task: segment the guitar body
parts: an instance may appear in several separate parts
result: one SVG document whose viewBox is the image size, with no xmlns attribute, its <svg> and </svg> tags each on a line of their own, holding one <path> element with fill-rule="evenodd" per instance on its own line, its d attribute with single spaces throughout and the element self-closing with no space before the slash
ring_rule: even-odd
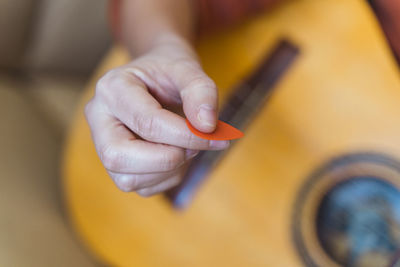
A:
<svg viewBox="0 0 400 267">
<path fill-rule="evenodd" d="M 116 47 L 108 55 L 83 97 L 69 136 L 64 157 L 64 185 L 66 202 L 73 224 L 91 251 L 104 262 L 116 266 L 301 266 L 305 264 L 311 266 L 384 266 L 394 261 L 400 246 L 400 176 L 397 162 L 400 158 L 400 78 L 396 64 L 373 15 L 366 2 L 357 0 L 300 0 L 286 2 L 271 13 L 256 18 L 239 27 L 214 36 L 209 36 L 200 42 L 198 50 L 206 71 L 219 87 L 222 104 L 235 86 L 252 73 L 282 38 L 287 39 L 299 48 L 299 54 L 275 85 L 270 98 L 254 117 L 245 132 L 245 137 L 238 141 L 209 174 L 186 211 L 176 211 L 162 195 L 145 199 L 134 194 L 120 192 L 107 175 L 95 151 L 83 113 L 84 104 L 92 95 L 95 82 L 105 71 L 128 62 L 129 58 L 123 49 Z M 383 239 L 374 243 L 365 236 Z M 377 228 L 366 230 L 359 224 Z"/>
</svg>

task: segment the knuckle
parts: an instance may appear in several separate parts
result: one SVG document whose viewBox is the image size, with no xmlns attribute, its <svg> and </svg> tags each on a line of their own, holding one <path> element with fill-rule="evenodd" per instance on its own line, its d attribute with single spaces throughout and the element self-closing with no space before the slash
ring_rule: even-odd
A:
<svg viewBox="0 0 400 267">
<path fill-rule="evenodd" d="M 190 80 L 189 87 L 195 87 L 199 88 L 199 87 L 203 88 L 216 89 L 216 85 L 214 81 L 207 76 L 203 74 L 195 76 L 191 81 Z"/>
<path fill-rule="evenodd" d="M 95 88 L 96 95 L 102 96 L 106 95 L 109 87 L 109 81 L 108 74 L 106 74 L 97 81 L 96 86 L 96 90 Z"/>
<path fill-rule="evenodd" d="M 114 86 L 119 80 L 123 79 L 124 75 L 123 76 L 120 69 L 113 69 L 109 71 L 97 81 L 96 88 L 96 94 L 103 97 L 107 97 L 110 92 L 111 92 L 110 88 Z"/>
<path fill-rule="evenodd" d="M 135 132 L 140 136 L 145 139 L 152 141 L 156 141 L 158 130 L 156 126 L 157 125 L 155 122 L 155 117 L 152 115 L 144 115 L 146 116 L 141 115 L 143 116 L 138 116 L 138 118 L 136 118 L 136 122 L 137 128 Z"/>
<path fill-rule="evenodd" d="M 90 101 L 86 103 L 84 110 L 84 115 L 85 113 L 86 118 L 90 118 L 89 117 L 92 109 L 93 103 L 92 101 L 94 100 L 90 100 Z"/>
<path fill-rule="evenodd" d="M 164 153 L 162 158 L 161 163 L 163 167 L 164 171 L 173 171 L 179 168 L 184 162 L 184 153 L 180 150 L 174 150 L 168 153 Z"/>
<path fill-rule="evenodd" d="M 193 133 L 190 132 L 186 135 L 181 138 L 184 140 L 186 140 L 186 145 L 184 146 L 190 149 L 202 150 L 206 150 L 209 149 L 209 141 L 205 139 L 202 139 L 193 134 Z"/>
<path fill-rule="evenodd" d="M 170 68 L 172 67 L 172 70 L 177 72 L 180 73 L 183 71 L 197 71 L 199 68 L 199 63 L 191 59 L 190 59 L 186 56 L 178 56 L 171 61 Z"/>
<path fill-rule="evenodd" d="M 115 179 L 115 183 L 120 190 L 124 192 L 129 192 L 136 191 L 138 188 L 138 177 L 135 175 L 121 175 Z"/>
<path fill-rule="evenodd" d="M 202 83 L 204 87 L 207 87 L 211 89 L 216 89 L 217 86 L 216 86 L 215 82 L 211 79 L 209 77 L 205 76 L 205 78 L 204 76 L 202 80 L 201 84 Z"/>
<path fill-rule="evenodd" d="M 213 80 L 212 80 L 208 77 L 204 75 L 197 75 L 189 80 L 185 87 L 180 93 L 182 98 L 187 101 L 193 98 L 193 93 L 196 92 L 201 93 L 202 96 L 206 96 L 212 99 L 217 100 L 218 93 L 216 85 Z"/>
<path fill-rule="evenodd" d="M 199 142 L 204 143 L 204 141 L 203 140 L 199 140 L 194 134 L 190 133 L 189 133 L 187 137 L 187 138 L 184 139 L 188 141 L 187 142 L 186 147 L 192 148 L 193 147 L 198 147 L 200 145 Z"/>
<path fill-rule="evenodd" d="M 104 146 L 99 149 L 99 156 L 101 161 L 106 169 L 113 171 L 118 171 L 119 169 L 120 164 L 119 162 L 120 158 L 118 154 L 119 154 L 116 150 L 116 149 L 111 146 Z"/>
<path fill-rule="evenodd" d="M 175 61 L 172 68 L 172 72 L 178 74 L 185 73 L 185 80 L 187 83 L 185 87 L 199 86 L 203 87 L 207 87 L 212 89 L 216 89 L 216 85 L 214 81 L 208 76 L 197 62 L 191 60 L 183 59 L 179 59 Z"/>
<path fill-rule="evenodd" d="M 151 190 L 152 189 L 147 188 L 146 189 L 142 189 L 135 192 L 142 197 L 146 197 L 145 198 L 153 196 L 156 193 Z"/>
</svg>

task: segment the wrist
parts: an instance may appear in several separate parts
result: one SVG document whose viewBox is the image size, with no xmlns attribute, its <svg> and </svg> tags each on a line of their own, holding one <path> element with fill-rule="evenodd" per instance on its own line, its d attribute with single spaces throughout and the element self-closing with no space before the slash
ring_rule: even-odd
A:
<svg viewBox="0 0 400 267">
<path fill-rule="evenodd" d="M 160 45 L 167 45 L 173 43 L 180 46 L 191 49 L 191 43 L 195 36 L 193 8 L 190 4 L 190 0 L 148 0 L 144 1 L 126 0 L 113 0 L 114 5 L 112 5 L 110 10 L 114 10 L 114 20 L 111 16 L 114 25 L 113 30 L 118 39 L 128 48 L 132 56 L 137 57 Z"/>
<path fill-rule="evenodd" d="M 154 38 L 153 42 L 150 45 L 148 51 L 161 50 L 171 51 L 172 50 L 174 51 L 179 50 L 180 52 L 197 59 L 197 56 L 195 50 L 191 41 L 184 37 L 176 33 L 172 32 L 162 32 Z"/>
</svg>

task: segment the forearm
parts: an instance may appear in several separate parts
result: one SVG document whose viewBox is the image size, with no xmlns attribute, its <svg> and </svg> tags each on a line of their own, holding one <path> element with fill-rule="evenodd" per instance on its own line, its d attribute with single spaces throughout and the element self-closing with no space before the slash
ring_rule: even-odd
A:
<svg viewBox="0 0 400 267">
<path fill-rule="evenodd" d="M 188 40 L 193 40 L 196 33 L 209 31 L 236 23 L 251 14 L 256 13 L 271 7 L 282 0 L 171 0 L 111 0 L 113 4 L 118 4 L 117 11 L 118 15 L 114 16 L 118 21 L 118 36 L 129 49 L 133 56 L 139 55 L 162 43 L 170 43 L 191 49 Z"/>
<path fill-rule="evenodd" d="M 196 16 L 194 13 L 194 8 L 190 4 L 194 1 L 186 0 L 122 0 L 119 7 L 120 31 L 120 36 L 121 40 L 127 47 L 133 56 L 138 56 L 158 46 L 167 44 L 182 46 L 182 49 L 191 50 L 190 43 L 194 36 Z"/>
</svg>

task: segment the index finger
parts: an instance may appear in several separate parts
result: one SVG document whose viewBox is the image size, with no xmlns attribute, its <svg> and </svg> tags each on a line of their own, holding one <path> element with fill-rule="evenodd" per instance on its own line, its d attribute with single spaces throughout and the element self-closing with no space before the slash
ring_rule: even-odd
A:
<svg viewBox="0 0 400 267">
<path fill-rule="evenodd" d="M 184 118 L 163 108 L 149 92 L 143 81 L 136 76 L 132 70 L 127 71 L 123 69 L 110 72 L 99 81 L 96 90 L 96 94 L 100 97 L 104 98 L 112 113 L 132 131 L 144 139 L 152 142 L 166 144 L 194 150 L 217 150 L 226 148 L 230 145 L 228 141 L 205 140 L 194 135 L 187 126 Z"/>
</svg>

